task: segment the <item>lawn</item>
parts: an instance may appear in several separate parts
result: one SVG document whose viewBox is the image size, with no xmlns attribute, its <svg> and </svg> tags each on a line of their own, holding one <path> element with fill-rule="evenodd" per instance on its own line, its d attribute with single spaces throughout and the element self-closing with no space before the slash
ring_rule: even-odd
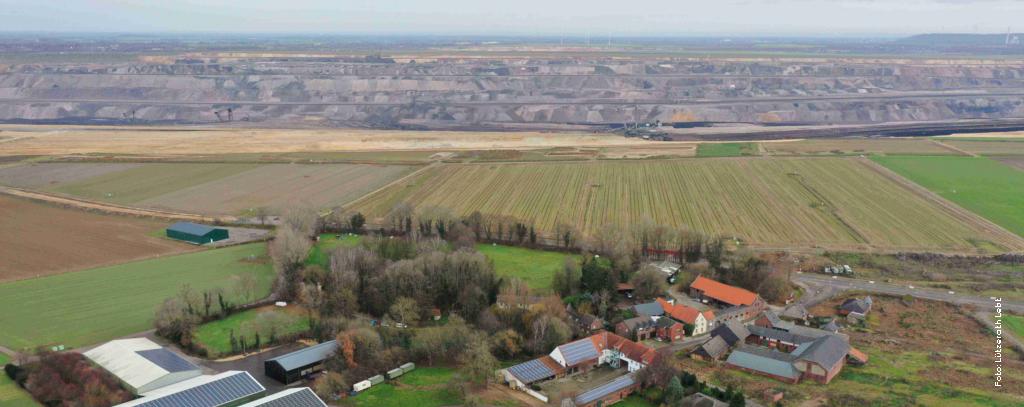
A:
<svg viewBox="0 0 1024 407">
<path fill-rule="evenodd" d="M 639 396 L 635 395 L 631 395 L 625 399 L 615 404 L 615 406 L 620 407 L 655 407 L 655 405 Z"/>
<path fill-rule="evenodd" d="M 196 330 L 194 340 L 207 349 L 211 357 L 216 357 L 230 354 L 232 350 L 230 340 L 232 331 L 236 338 L 245 337 L 248 345 L 254 344 L 255 333 L 259 333 L 264 344 L 270 339 L 272 327 L 277 336 L 291 335 L 305 331 L 309 329 L 309 320 L 301 311 L 294 307 L 286 310 L 275 307 L 263 307 L 234 314 L 224 319 L 211 322 L 202 325 Z"/>
<path fill-rule="evenodd" d="M 39 405 L 29 394 L 15 384 L 6 374 L 0 373 L 0 406 L 7 407 L 34 407 Z M 4 366 L 11 361 L 7 355 L 0 353 L 0 366 Z"/>
<path fill-rule="evenodd" d="M 374 386 L 347 400 L 346 404 L 358 407 L 397 406 L 426 407 L 435 407 L 456 405 L 460 404 L 460 399 L 447 391 L 447 384 L 454 373 L 454 369 L 446 368 L 439 368 L 421 367 L 400 377 L 397 380 Z"/>
<path fill-rule="evenodd" d="M 493 261 L 496 273 L 500 276 L 511 277 L 517 277 L 527 283 L 531 289 L 541 292 L 550 292 L 552 277 L 557 271 L 561 270 L 567 257 L 579 257 L 563 253 L 499 245 L 479 244 L 476 249 Z"/>
<path fill-rule="evenodd" d="M 758 146 L 754 143 L 702 143 L 698 145 L 697 152 L 697 157 L 727 157 L 750 156 L 757 155 L 758 151 Z"/>
<path fill-rule="evenodd" d="M 488 215 L 503 215 L 533 223 L 550 244 L 558 223 L 570 224 L 591 236 L 607 224 L 635 225 L 647 219 L 672 227 L 685 227 L 711 235 L 733 236 L 752 246 L 822 248 L 848 251 L 885 250 L 966 252 L 1024 250 L 1024 239 L 1011 233 L 990 232 L 979 219 L 960 215 L 919 195 L 879 172 L 875 165 L 860 158 L 822 157 L 782 158 L 757 157 L 645 161 L 605 161 L 578 163 L 484 164 L 450 164 L 435 166 L 370 196 L 350 208 L 365 213 L 371 222 L 381 222 L 395 205 L 404 201 L 418 207 L 441 206 L 462 217 L 476 211 Z"/>
<path fill-rule="evenodd" d="M 1024 317 L 1015 315 L 1008 315 L 1004 314 L 1003 319 L 1006 327 L 1020 340 L 1024 340 Z"/>
<path fill-rule="evenodd" d="M 992 159 L 980 157 L 889 156 L 872 158 L 877 162 L 932 191 L 1019 235 L 1024 236 L 1024 172 L 1015 169 Z"/>
<path fill-rule="evenodd" d="M 354 247 L 358 245 L 362 237 L 358 235 L 343 234 L 340 238 L 333 234 L 321 234 L 320 239 L 311 249 L 309 257 L 306 261 L 306 265 L 318 265 L 324 268 L 328 268 L 330 259 L 329 256 L 331 251 L 338 247 Z"/>
<path fill-rule="evenodd" d="M 274 274 L 267 258 L 265 242 L 250 244 L 153 259 L 28 280 L 0 284 L 0 309 L 7 310 L 0 315 L 0 344 L 16 350 L 50 344 L 63 344 L 69 347 L 88 345 L 151 329 L 155 309 L 164 300 L 175 295 L 185 283 L 197 291 L 222 287 L 232 294 L 235 282 L 242 273 L 253 273 L 257 281 L 257 296 L 266 295 L 269 291 Z"/>
</svg>

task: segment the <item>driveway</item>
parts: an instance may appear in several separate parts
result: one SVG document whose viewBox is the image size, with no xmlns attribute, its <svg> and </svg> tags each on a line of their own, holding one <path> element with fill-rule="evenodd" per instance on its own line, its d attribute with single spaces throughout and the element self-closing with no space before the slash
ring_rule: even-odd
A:
<svg viewBox="0 0 1024 407">
<path fill-rule="evenodd" d="M 271 378 L 267 377 L 264 373 L 264 361 L 295 351 L 304 347 L 298 343 L 293 343 L 286 345 L 281 345 L 276 348 L 235 360 L 222 362 L 203 360 L 195 360 L 203 367 L 216 372 L 221 372 L 233 370 L 247 371 L 268 390 L 268 395 L 289 387 L 300 386 L 308 386 L 303 382 L 297 382 L 287 386 Z"/>
</svg>

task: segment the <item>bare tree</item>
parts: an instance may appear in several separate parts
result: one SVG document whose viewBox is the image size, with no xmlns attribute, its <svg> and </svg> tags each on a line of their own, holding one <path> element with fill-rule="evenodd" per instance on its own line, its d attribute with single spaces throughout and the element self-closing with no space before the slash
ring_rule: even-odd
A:
<svg viewBox="0 0 1024 407">
<path fill-rule="evenodd" d="M 257 287 L 257 281 L 255 275 L 250 272 L 240 274 L 237 281 L 236 281 L 234 289 L 236 296 L 246 303 L 254 301 Z"/>
<path fill-rule="evenodd" d="M 647 299 L 652 298 L 666 291 L 667 287 L 666 277 L 661 271 L 652 265 L 646 265 L 632 276 L 631 282 L 635 288 L 635 293 L 639 299 Z"/>
<path fill-rule="evenodd" d="M 298 205 L 287 208 L 282 215 L 283 224 L 290 227 L 301 235 L 308 237 L 313 237 L 319 232 L 321 220 L 319 215 L 313 207 L 305 205 Z"/>
<path fill-rule="evenodd" d="M 420 320 L 420 306 L 416 301 L 408 297 L 398 297 L 389 309 L 389 314 L 395 321 L 407 324 L 414 324 Z"/>
<path fill-rule="evenodd" d="M 301 275 L 302 266 L 309 254 L 312 244 L 309 238 L 301 232 L 295 229 L 290 225 L 285 225 L 279 228 L 272 244 L 271 252 L 278 275 L 277 293 L 283 299 L 291 299 L 297 296 L 298 285 L 301 281 Z"/>
<path fill-rule="evenodd" d="M 267 220 L 269 216 L 269 208 L 263 206 L 255 208 L 254 217 L 259 221 L 261 225 L 265 225 Z"/>
</svg>

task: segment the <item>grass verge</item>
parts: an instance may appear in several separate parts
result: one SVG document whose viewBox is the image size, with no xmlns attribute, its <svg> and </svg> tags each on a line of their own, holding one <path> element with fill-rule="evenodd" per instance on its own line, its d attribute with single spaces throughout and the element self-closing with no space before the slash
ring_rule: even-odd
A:
<svg viewBox="0 0 1024 407">
<path fill-rule="evenodd" d="M 285 309 L 269 306 L 241 312 L 231 315 L 226 318 L 201 325 L 196 331 L 194 338 L 196 342 L 207 349 L 210 357 L 216 357 L 228 355 L 232 353 L 230 338 L 233 332 L 236 339 L 244 337 L 248 346 L 254 346 L 256 332 L 260 335 L 263 347 L 271 341 L 271 336 L 282 337 L 303 332 L 309 330 L 309 319 L 296 307 Z"/>
<path fill-rule="evenodd" d="M 697 157 L 727 157 L 750 156 L 757 155 L 758 149 L 754 143 L 700 143 L 697 149 Z"/>
</svg>

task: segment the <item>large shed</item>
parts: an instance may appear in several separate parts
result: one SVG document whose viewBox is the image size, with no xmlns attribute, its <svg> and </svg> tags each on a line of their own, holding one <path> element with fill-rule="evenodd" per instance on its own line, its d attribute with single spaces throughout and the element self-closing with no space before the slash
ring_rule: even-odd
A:
<svg viewBox="0 0 1024 407">
<path fill-rule="evenodd" d="M 173 239 L 181 240 L 196 244 L 205 244 L 228 239 L 229 235 L 228 229 L 220 228 L 215 228 L 210 226 L 188 222 L 179 222 L 172 225 L 166 229 L 166 236 Z"/>
<path fill-rule="evenodd" d="M 141 398 L 120 404 L 116 407 L 231 407 L 238 406 L 263 397 L 267 390 L 254 378 L 246 371 L 226 371 L 217 375 L 209 376 L 199 376 L 143 394 Z"/>
<path fill-rule="evenodd" d="M 132 338 L 112 341 L 83 353 L 86 357 L 115 376 L 134 394 L 142 394 L 202 375 L 202 369 L 178 355 L 145 338 Z"/>
<path fill-rule="evenodd" d="M 264 361 L 265 375 L 287 385 L 300 380 L 306 376 L 321 369 L 324 361 L 337 351 L 338 345 L 336 339 L 271 359 Z"/>
<path fill-rule="evenodd" d="M 328 407 L 309 387 L 303 387 L 284 390 L 275 394 L 245 404 L 238 407 Z"/>
</svg>

